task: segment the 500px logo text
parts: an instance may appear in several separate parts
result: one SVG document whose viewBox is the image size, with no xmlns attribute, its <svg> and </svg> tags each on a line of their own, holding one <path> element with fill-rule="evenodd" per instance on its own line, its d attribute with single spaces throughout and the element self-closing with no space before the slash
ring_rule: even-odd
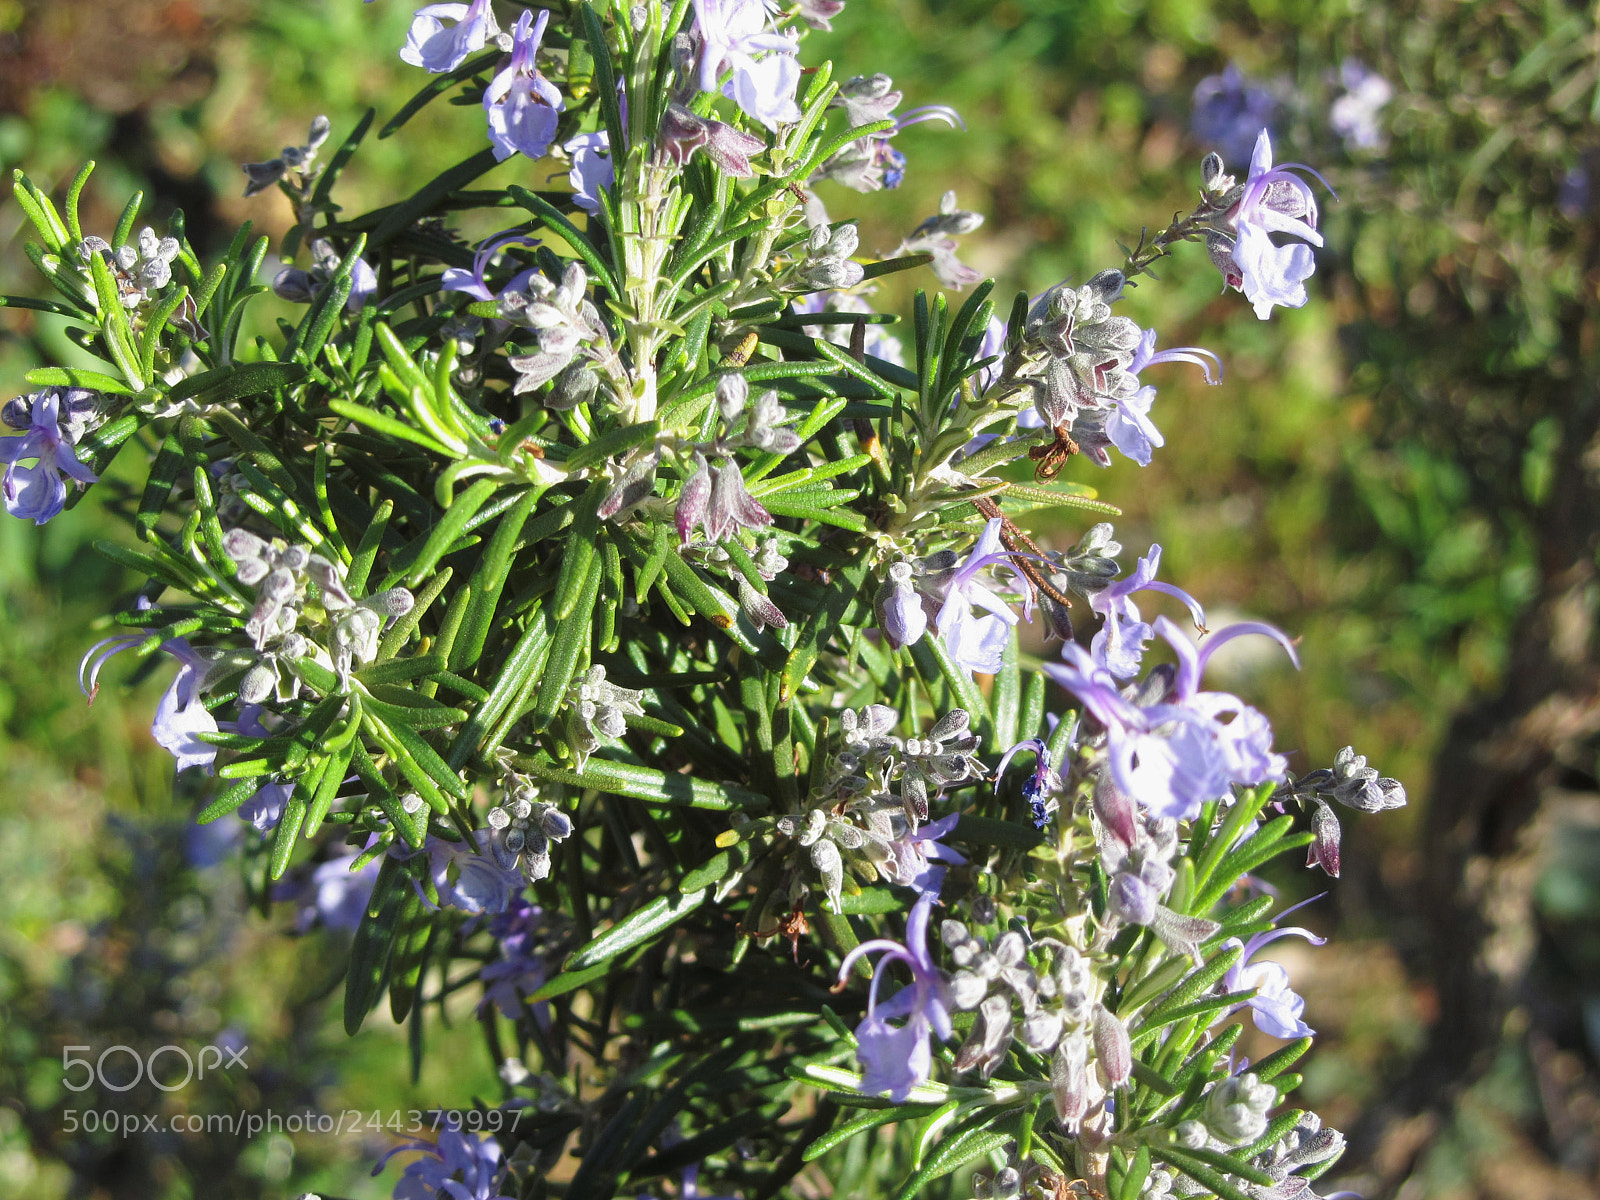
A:
<svg viewBox="0 0 1600 1200">
<path fill-rule="evenodd" d="M 173 1045 L 159 1046 L 143 1056 L 131 1046 L 117 1044 L 106 1048 L 95 1058 L 88 1057 L 94 1048 L 86 1045 L 68 1045 L 62 1049 L 63 1086 L 73 1092 L 83 1092 L 96 1084 L 111 1092 L 127 1092 L 146 1078 L 158 1089 L 165 1092 L 177 1091 L 196 1078 L 204 1078 L 207 1071 L 228 1070 L 236 1066 L 249 1070 L 246 1058 L 248 1047 L 206 1045 L 194 1056 L 184 1047 Z M 183 1076 L 175 1079 L 181 1061 Z M 165 1078 L 157 1076 L 158 1063 Z"/>
</svg>

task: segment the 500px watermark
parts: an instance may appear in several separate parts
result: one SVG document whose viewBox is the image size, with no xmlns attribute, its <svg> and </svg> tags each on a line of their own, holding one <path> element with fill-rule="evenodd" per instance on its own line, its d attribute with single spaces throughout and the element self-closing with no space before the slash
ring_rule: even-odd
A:
<svg viewBox="0 0 1600 1200">
<path fill-rule="evenodd" d="M 85 1045 L 64 1046 L 62 1052 L 62 1085 L 72 1092 L 83 1092 L 98 1083 L 101 1088 L 113 1092 L 127 1092 L 146 1079 L 160 1091 L 175 1092 L 197 1078 L 203 1079 L 208 1071 L 225 1071 L 237 1066 L 248 1070 L 248 1046 L 209 1045 L 201 1047 L 195 1056 L 187 1048 L 174 1045 L 159 1046 L 143 1056 L 131 1046 L 118 1044 L 104 1048 L 97 1057 L 92 1057 L 93 1047 Z M 181 1062 L 183 1073 L 182 1078 L 174 1078 Z M 159 1063 L 166 1078 L 157 1077 Z M 108 1075 L 108 1061 L 116 1070 Z"/>
<path fill-rule="evenodd" d="M 64 1109 L 63 1126 L 64 1133 L 108 1133 L 125 1137 L 148 1133 L 200 1134 L 208 1133 L 250 1137 L 265 1133 L 349 1135 L 366 1132 L 420 1134 L 444 1129 L 498 1132 L 514 1132 L 525 1110 L 394 1110 L 388 1113 L 348 1109 L 333 1113 L 299 1112 L 285 1114 L 276 1112 L 179 1113 L 165 1116 L 96 1109 Z"/>
</svg>

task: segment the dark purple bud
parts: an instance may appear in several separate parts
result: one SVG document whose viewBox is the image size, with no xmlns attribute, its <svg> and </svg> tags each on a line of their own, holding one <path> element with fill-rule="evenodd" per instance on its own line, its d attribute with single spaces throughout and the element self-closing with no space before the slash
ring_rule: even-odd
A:
<svg viewBox="0 0 1600 1200">
<path fill-rule="evenodd" d="M 1093 1035 L 1096 1054 L 1108 1085 L 1113 1088 L 1125 1085 L 1131 1076 L 1131 1044 L 1126 1028 L 1118 1018 L 1102 1005 L 1096 1007 L 1094 1016 Z"/>
<path fill-rule="evenodd" d="M 739 596 L 741 608 L 758 630 L 762 630 L 769 626 L 778 629 L 788 628 L 789 621 L 781 610 L 770 598 L 756 590 L 742 575 L 739 580 Z"/>
<path fill-rule="evenodd" d="M 1136 803 L 1118 788 L 1108 775 L 1101 777 L 1093 793 L 1093 804 L 1095 813 L 1105 828 L 1125 847 L 1131 848 L 1138 838 L 1138 816 Z"/>
<path fill-rule="evenodd" d="M 658 456 L 652 453 L 642 457 L 627 469 L 615 486 L 602 500 L 598 508 L 598 515 L 603 519 L 612 519 L 629 511 L 653 492 Z"/>
<path fill-rule="evenodd" d="M 708 465 L 703 457 L 696 452 L 695 458 L 697 469 L 684 486 L 678 500 L 675 513 L 675 522 L 682 544 L 688 545 L 692 539 L 692 531 L 706 520 L 712 488 L 712 479 Z"/>
<path fill-rule="evenodd" d="M 748 178 L 755 174 L 749 158 L 766 148 L 766 143 L 761 139 L 742 132 L 723 122 L 710 121 L 707 140 L 704 146 L 705 152 L 724 173 L 736 178 Z"/>
<path fill-rule="evenodd" d="M 1011 1040 L 1013 1030 L 1010 999 L 1003 995 L 994 995 L 985 999 L 980 1006 L 978 1017 L 967 1040 L 959 1049 L 954 1060 L 954 1070 L 959 1073 L 977 1068 L 986 1080 L 1003 1058 Z"/>
<path fill-rule="evenodd" d="M 1307 867 L 1318 866 L 1330 877 L 1338 877 L 1340 873 L 1340 849 L 1341 831 L 1339 821 L 1328 804 L 1319 798 L 1313 798 L 1311 817 L 1312 829 L 1315 839 L 1308 852 Z"/>
<path fill-rule="evenodd" d="M 700 118 L 684 106 L 674 103 L 669 103 L 663 115 L 659 132 L 659 147 L 674 164 L 680 167 L 685 166 L 695 151 L 706 146 L 710 135 L 709 122 Z"/>
</svg>

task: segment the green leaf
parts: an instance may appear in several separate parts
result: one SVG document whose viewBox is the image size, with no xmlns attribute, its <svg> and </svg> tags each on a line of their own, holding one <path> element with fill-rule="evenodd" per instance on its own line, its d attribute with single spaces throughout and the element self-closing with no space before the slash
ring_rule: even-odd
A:
<svg viewBox="0 0 1600 1200">
<path fill-rule="evenodd" d="M 587 267 L 590 275 L 615 297 L 620 297 L 623 293 L 617 286 L 613 273 L 592 242 L 564 215 L 540 195 L 514 183 L 507 186 L 507 192 L 521 207 L 537 216 L 570 245 Z M 619 146 L 623 142 L 612 141 Z"/>
<path fill-rule="evenodd" d="M 39 387 L 81 387 L 116 395 L 133 395 L 133 391 L 126 382 L 95 371 L 78 368 L 47 367 L 30 370 L 24 377 L 29 384 Z M 79 316 L 79 314 L 68 313 L 63 315 Z"/>
<path fill-rule="evenodd" d="M 870 1110 L 849 1120 L 813 1141 L 804 1151 L 802 1156 L 805 1161 L 813 1161 L 839 1145 L 861 1133 L 886 1124 L 919 1119 L 934 1111 L 934 1107 L 926 1104 L 906 1104 L 884 1109 Z"/>
<path fill-rule="evenodd" d="M 1014 1134 L 1009 1131 L 990 1128 L 992 1118 L 941 1141 L 919 1170 L 912 1175 L 896 1194 L 896 1200 L 909 1200 L 927 1184 L 992 1151 L 1001 1149 L 1014 1139 Z"/>
<path fill-rule="evenodd" d="M 530 720 L 533 729 L 537 732 L 546 728 L 561 704 L 571 683 L 578 671 L 582 657 L 588 652 L 592 643 L 594 610 L 598 597 L 602 568 L 599 558 L 591 553 L 588 557 L 587 576 L 574 606 L 566 618 L 559 618 Z"/>
<path fill-rule="evenodd" d="M 625 453 L 637 446 L 653 442 L 659 430 L 659 422 L 652 421 L 623 427 L 605 434 L 572 451 L 566 463 L 569 472 L 575 473 Z"/>
<path fill-rule="evenodd" d="M 1250 1200 L 1247 1193 L 1227 1182 L 1224 1175 L 1235 1175 L 1262 1186 L 1271 1187 L 1276 1182 L 1267 1173 L 1231 1155 L 1205 1149 L 1190 1149 L 1173 1145 L 1152 1147 L 1152 1154 L 1212 1191 L 1222 1200 Z"/>
<path fill-rule="evenodd" d="M 519 756 L 515 761 L 519 768 L 546 780 L 628 797 L 650 803 L 716 810 L 758 810 L 770 806 L 767 796 L 737 785 L 715 783 L 674 772 L 668 773 L 648 767 L 591 757 L 581 772 L 562 767 L 542 753 L 533 757 Z"/>
<path fill-rule="evenodd" d="M 933 254 L 918 253 L 865 264 L 863 272 L 863 280 L 871 279 L 928 265 L 933 262 Z"/>
<path fill-rule="evenodd" d="M 491 70 L 500 59 L 501 53 L 497 48 L 469 59 L 453 70 L 436 76 L 427 83 L 383 125 L 378 134 L 379 140 L 386 139 L 396 133 L 413 117 L 441 95 L 481 72 Z"/>
<path fill-rule="evenodd" d="M 669 894 L 657 898 L 628 916 L 572 953 L 563 966 L 563 971 L 576 971 L 601 964 L 636 946 L 658 938 L 698 908 L 710 895 L 710 888 L 696 892 Z"/>
<path fill-rule="evenodd" d="M 446 198 L 495 167 L 498 163 L 492 147 L 487 147 L 443 172 L 421 188 L 409 198 L 391 207 L 371 235 L 369 244 L 374 248 L 384 247 L 395 236 L 436 211 Z"/>
<path fill-rule="evenodd" d="M 353 1036 L 360 1028 L 367 1014 L 375 1008 L 387 985 L 394 942 L 414 900 L 420 908 L 420 898 L 416 896 L 412 877 L 398 859 L 385 855 L 352 945 L 344 999 L 344 1023 L 347 1034 Z"/>
</svg>

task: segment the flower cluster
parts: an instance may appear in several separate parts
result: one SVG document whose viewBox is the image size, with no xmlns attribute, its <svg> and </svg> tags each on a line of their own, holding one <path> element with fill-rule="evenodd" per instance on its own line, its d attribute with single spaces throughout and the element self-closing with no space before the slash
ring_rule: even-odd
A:
<svg viewBox="0 0 1600 1200">
<path fill-rule="evenodd" d="M 101 395 L 84 388 L 49 388 L 8 402 L 0 415 L 6 426 L 24 431 L 21 435 L 0 438 L 0 460 L 8 464 L 1 485 L 8 514 L 42 525 L 61 513 L 68 494 L 63 474 L 83 487 L 99 478 L 79 460 L 75 447 L 85 433 L 103 421 L 104 409 Z M 22 465 L 27 458 L 35 461 L 31 467 Z"/>
</svg>

